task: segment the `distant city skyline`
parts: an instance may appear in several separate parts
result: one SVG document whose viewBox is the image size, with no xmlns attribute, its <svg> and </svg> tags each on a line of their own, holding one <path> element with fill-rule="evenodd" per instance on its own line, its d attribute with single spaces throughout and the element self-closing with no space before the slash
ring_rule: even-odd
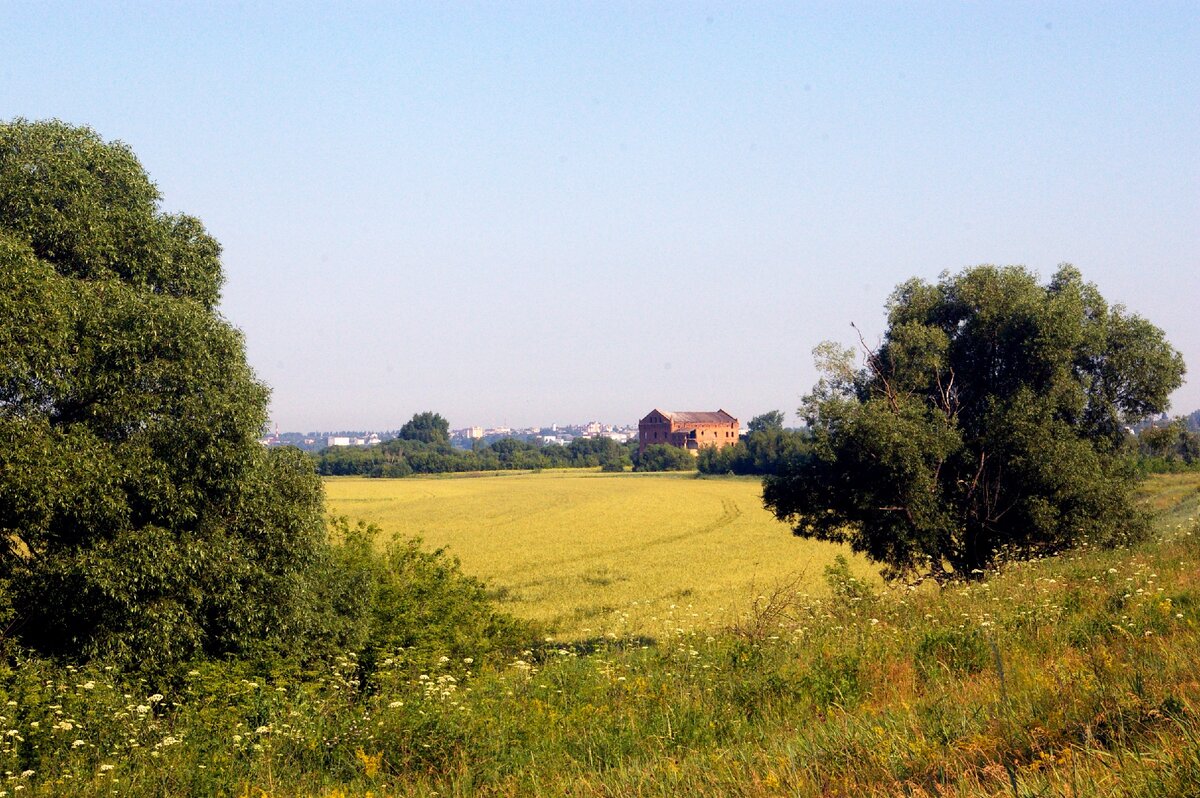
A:
<svg viewBox="0 0 1200 798">
<path fill-rule="evenodd" d="M 650 410 L 725 409 L 743 420 L 773 409 L 793 414 L 817 378 L 809 352 L 825 338 L 855 345 L 854 321 L 872 344 L 883 331 L 887 296 L 897 283 L 983 263 L 1024 264 L 1048 279 L 1060 262 L 1073 262 L 1103 295 L 1160 326 L 1193 370 L 1190 381 L 1172 397 L 1174 413 L 1200 409 L 1200 12 L 1194 3 L 807 4 L 306 4 L 51 2 L 0 6 L 7 56 L 0 74 L 0 106 L 8 117 L 59 118 L 129 144 L 163 192 L 164 209 L 197 215 L 224 246 L 223 314 L 244 332 L 249 361 L 273 392 L 271 416 L 282 430 L 395 429 L 415 413 L 434 409 L 455 425 L 523 426 L 590 419 L 632 423 Z"/>
</svg>

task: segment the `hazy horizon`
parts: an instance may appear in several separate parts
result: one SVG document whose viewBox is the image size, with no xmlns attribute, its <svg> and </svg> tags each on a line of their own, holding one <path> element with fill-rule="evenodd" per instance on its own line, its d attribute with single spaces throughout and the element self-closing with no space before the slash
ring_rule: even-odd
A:
<svg viewBox="0 0 1200 798">
<path fill-rule="evenodd" d="M 130 144 L 162 191 L 165 208 L 197 215 L 224 245 L 223 315 L 245 332 L 249 361 L 273 390 L 272 417 L 279 430 L 396 429 L 415 412 L 434 409 L 455 427 L 635 421 L 651 409 L 726 409 L 743 421 L 773 408 L 793 413 L 816 379 L 810 350 L 825 338 L 856 345 L 853 321 L 873 344 L 884 329 L 884 303 L 895 284 L 983 263 L 1027 265 L 1047 279 L 1061 262 L 1073 262 L 1106 298 L 1148 318 L 1200 370 L 1200 9 L 1189 3 L 1124 6 L 1082 4 L 758 5 L 746 8 L 681 4 L 292 5 L 47 3 L 0 6 L 10 54 L 0 75 L 3 118 L 61 118 Z M 1200 376 L 1172 396 L 1176 414 L 1200 409 Z"/>
</svg>

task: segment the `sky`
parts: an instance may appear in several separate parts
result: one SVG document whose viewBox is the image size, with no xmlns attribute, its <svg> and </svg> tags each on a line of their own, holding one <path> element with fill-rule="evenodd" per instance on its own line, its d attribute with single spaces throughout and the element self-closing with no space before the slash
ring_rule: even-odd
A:
<svg viewBox="0 0 1200 798">
<path fill-rule="evenodd" d="M 273 390 L 271 416 L 281 430 L 395 429 L 421 410 L 439 411 L 454 426 L 530 426 L 581 422 L 632 423 L 651 410 L 726 410 L 743 419 L 777 408 L 791 415 L 817 378 L 810 351 L 823 340 L 876 343 L 885 328 L 884 304 L 897 283 L 983 263 L 1025 265 L 1048 280 L 1060 263 L 1073 263 L 1105 296 L 1161 327 L 1192 369 L 1191 381 L 1172 396 L 1175 413 L 1200 409 L 1200 5 L 1187 3 L 313 3 L 9 3 L 0 4 L 0 118 L 62 119 L 131 145 L 163 194 L 163 209 L 197 215 L 222 243 L 226 281 L 220 311 L 244 333 L 251 366 Z"/>
</svg>

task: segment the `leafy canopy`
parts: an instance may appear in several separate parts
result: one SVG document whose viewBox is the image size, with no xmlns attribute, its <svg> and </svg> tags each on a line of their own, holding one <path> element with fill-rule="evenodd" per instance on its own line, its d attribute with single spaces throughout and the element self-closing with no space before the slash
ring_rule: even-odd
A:
<svg viewBox="0 0 1200 798">
<path fill-rule="evenodd" d="M 814 351 L 824 375 L 800 409 L 813 435 L 810 452 L 764 482 L 764 503 L 801 536 L 843 542 L 883 564 L 891 575 L 929 574 L 937 578 L 975 573 L 1002 557 L 1055 552 L 1084 542 L 1113 543 L 1141 534 L 1146 524 L 1130 502 L 1133 476 L 1120 452 L 1127 424 L 1166 408 L 1169 393 L 1181 384 L 1185 364 L 1157 327 L 1119 305 L 1111 307 L 1074 267 L 1062 266 L 1047 286 L 1022 267 L 979 266 L 930 284 L 914 279 L 898 286 L 888 304 L 888 328 L 879 349 L 867 352 L 864 368 L 854 368 L 854 352 L 826 342 Z"/>
<path fill-rule="evenodd" d="M 321 554 L 325 538 L 320 484 L 308 460 L 299 451 L 264 451 L 255 440 L 266 418 L 267 392 L 246 363 L 242 338 L 215 310 L 222 278 L 217 243 L 194 217 L 161 213 L 158 191 L 127 146 L 104 141 L 88 128 L 17 120 L 0 126 L 0 579 L 6 581 L 16 625 L 9 632 L 41 651 L 71 657 L 110 656 L 147 663 L 167 663 L 191 656 L 287 645 L 301 636 L 304 573 Z"/>
<path fill-rule="evenodd" d="M 781 411 L 773 410 L 751 418 L 747 434 L 733 445 L 720 448 L 706 447 L 699 451 L 697 463 L 699 472 L 707 474 L 767 475 L 779 473 L 785 466 L 786 462 L 800 456 L 806 451 L 808 436 L 806 431 L 786 430 L 784 426 L 785 416 Z"/>
<path fill-rule="evenodd" d="M 448 445 L 450 438 L 448 421 L 438 413 L 428 411 L 414 414 L 412 418 L 402 426 L 397 436 L 403 440 L 409 440 L 441 445 Z"/>
<path fill-rule="evenodd" d="M 633 470 L 640 472 L 667 471 L 687 471 L 696 469 L 696 456 L 686 449 L 666 444 L 652 444 L 633 456 Z"/>
</svg>

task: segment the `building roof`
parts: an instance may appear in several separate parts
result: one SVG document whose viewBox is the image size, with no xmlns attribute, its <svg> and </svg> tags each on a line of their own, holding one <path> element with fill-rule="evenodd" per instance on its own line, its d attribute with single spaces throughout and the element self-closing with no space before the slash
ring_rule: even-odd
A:
<svg viewBox="0 0 1200 798">
<path fill-rule="evenodd" d="M 722 409 L 715 412 L 705 411 L 656 411 L 676 424 L 731 424 L 738 420 Z"/>
</svg>

